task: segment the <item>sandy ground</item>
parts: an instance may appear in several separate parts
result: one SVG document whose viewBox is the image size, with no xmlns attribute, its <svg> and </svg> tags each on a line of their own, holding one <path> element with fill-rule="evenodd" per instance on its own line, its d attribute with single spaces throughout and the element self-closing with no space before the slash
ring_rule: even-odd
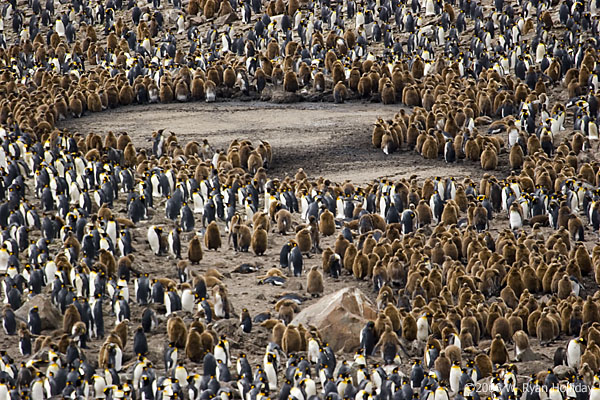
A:
<svg viewBox="0 0 600 400">
<path fill-rule="evenodd" d="M 114 132 L 126 131 L 131 135 L 137 148 L 151 148 L 151 132 L 162 128 L 176 133 L 180 143 L 206 138 L 216 149 L 226 148 L 233 139 L 267 140 L 273 147 L 273 163 L 269 171 L 269 176 L 283 177 L 287 174 L 294 175 L 300 167 L 312 178 L 320 176 L 339 182 L 349 179 L 359 184 L 382 178 L 393 179 L 415 175 L 421 178 L 432 176 L 454 176 L 458 178 L 483 174 L 474 163 L 467 161 L 448 166 L 442 159 L 426 163 L 421 156 L 412 152 L 402 151 L 386 156 L 382 151 L 371 146 L 371 132 L 376 118 L 390 119 L 400 110 L 402 106 L 355 102 L 342 104 L 305 102 L 290 104 L 275 104 L 268 102 L 252 102 L 231 101 L 219 103 L 194 103 L 139 105 L 118 108 L 107 113 L 88 114 L 82 120 L 72 119 L 61 122 L 61 127 L 85 134 L 89 132 L 105 133 L 110 130 Z"/>
</svg>

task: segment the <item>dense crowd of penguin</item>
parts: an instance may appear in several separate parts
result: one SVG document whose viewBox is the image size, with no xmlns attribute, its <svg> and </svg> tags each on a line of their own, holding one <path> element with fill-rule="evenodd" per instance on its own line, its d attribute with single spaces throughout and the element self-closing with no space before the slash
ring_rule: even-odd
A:
<svg viewBox="0 0 600 400">
<path fill-rule="evenodd" d="M 3 349 L 0 353 L 0 399 L 86 398 L 265 400 L 269 398 L 304 400 L 327 399 L 447 400 L 454 399 L 600 400 L 600 294 L 600 245 L 591 242 L 600 227 L 600 164 L 596 161 L 598 98 L 598 1 L 479 1 L 475 0 L 263 1 L 7 0 L 0 5 L 0 203 Z M 267 141 L 234 140 L 225 150 L 214 149 L 205 139 L 181 144 L 173 132 L 155 130 L 152 148 L 140 148 L 127 133 L 83 134 L 59 129 L 61 120 L 130 104 L 206 101 L 240 97 L 266 99 L 277 90 L 339 103 L 352 99 L 404 105 L 392 119 L 378 118 L 372 132 L 372 144 L 386 153 L 414 150 L 426 159 L 477 163 L 485 171 L 501 170 L 504 177 L 487 172 L 479 179 L 446 177 L 383 179 L 364 185 L 309 178 L 303 170 L 280 179 L 267 175 L 275 151 Z M 294 317 L 311 298 L 327 294 L 328 283 L 343 281 L 350 285 L 367 280 L 378 316 L 363 325 L 355 355 L 336 353 L 318 327 L 293 323 Z M 255 284 L 283 286 L 302 279 L 304 292 L 287 292 L 267 311 L 253 315 L 229 293 L 224 272 L 203 263 L 204 253 L 251 252 L 257 259 L 272 258 L 278 267 L 262 271 Z M 540 357 L 540 346 L 556 346 L 553 359 L 529 376 L 518 373 L 523 364 Z M 62 315 L 62 327 L 50 327 L 41 307 L 27 305 L 44 295 Z M 271 331 L 263 354 L 246 354 L 244 347 L 260 329 Z M 238 319 L 243 339 L 233 345 L 216 321 Z M 147 251 L 166 268 L 152 275 L 136 253 Z M 150 338 L 160 330 L 167 333 L 158 359 Z M 257 274 L 258 267 L 243 263 L 235 272 Z M 283 247 L 273 249 L 273 238 L 285 237 Z"/>
</svg>

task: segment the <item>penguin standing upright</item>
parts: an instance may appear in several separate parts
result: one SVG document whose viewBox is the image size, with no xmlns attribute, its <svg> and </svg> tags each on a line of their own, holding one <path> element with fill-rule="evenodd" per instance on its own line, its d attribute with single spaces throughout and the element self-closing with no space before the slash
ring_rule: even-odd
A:
<svg viewBox="0 0 600 400">
<path fill-rule="evenodd" d="M 364 351 L 366 356 L 373 355 L 376 343 L 376 335 L 374 329 L 374 321 L 369 321 L 361 331 L 360 336 L 360 346 Z"/>
<path fill-rule="evenodd" d="M 516 230 L 522 228 L 523 224 L 523 219 L 522 212 L 517 202 L 513 202 L 510 206 L 509 213 L 509 218 L 510 226 L 512 230 Z"/>
<path fill-rule="evenodd" d="M 134 335 L 133 348 L 134 354 L 139 355 L 146 355 L 148 351 L 148 345 L 146 336 L 144 330 L 143 326 L 138 326 Z"/>
<path fill-rule="evenodd" d="M 243 308 L 240 317 L 241 328 L 244 333 L 250 333 L 252 329 L 252 320 L 248 311 L 247 308 Z"/>
<path fill-rule="evenodd" d="M 409 209 L 406 209 L 402 214 L 401 219 L 402 233 L 404 234 L 408 234 L 412 232 L 413 232 L 414 227 L 415 223 L 416 214 L 413 210 Z"/>
<path fill-rule="evenodd" d="M 11 307 L 8 303 L 4 308 L 2 318 L 2 322 L 4 330 L 7 335 L 15 335 L 16 333 L 17 326 L 14 312 Z"/>
<path fill-rule="evenodd" d="M 567 347 L 567 364 L 570 368 L 574 368 L 579 365 L 582 353 L 582 346 L 584 342 L 583 337 L 578 337 L 580 338 L 571 339 Z"/>
<path fill-rule="evenodd" d="M 151 249 L 154 255 L 159 256 L 161 255 L 161 247 L 162 237 L 161 237 L 163 229 L 154 225 L 153 225 L 148 228 L 147 237 L 148 242 Z"/>
<path fill-rule="evenodd" d="M 303 268 L 303 262 L 302 253 L 299 247 L 295 241 L 294 241 L 288 255 L 288 268 L 290 268 L 293 273 L 295 277 L 301 276 Z"/>
<path fill-rule="evenodd" d="M 168 244 L 169 252 L 173 258 L 177 259 L 181 259 L 181 251 L 180 234 L 181 228 L 177 227 L 170 231 L 167 240 Z"/>
<path fill-rule="evenodd" d="M 186 202 L 184 202 L 181 208 L 180 214 L 181 216 L 181 229 L 185 232 L 190 232 L 194 230 L 195 224 L 194 213 Z"/>
</svg>

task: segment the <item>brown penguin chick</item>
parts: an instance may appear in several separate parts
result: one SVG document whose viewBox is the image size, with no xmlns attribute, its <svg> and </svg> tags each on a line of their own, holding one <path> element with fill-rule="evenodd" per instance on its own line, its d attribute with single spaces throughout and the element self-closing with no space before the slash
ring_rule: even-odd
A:
<svg viewBox="0 0 600 400">
<path fill-rule="evenodd" d="M 206 19 L 211 19 L 215 16 L 216 8 L 216 4 L 214 0 L 207 0 L 204 4 L 204 6 L 203 13 Z"/>
<path fill-rule="evenodd" d="M 446 355 L 446 351 L 442 350 L 439 355 L 436 359 L 434 363 L 434 367 L 436 371 L 440 374 L 438 378 L 444 381 L 448 381 L 450 376 L 450 371 L 452 364 L 450 359 Z"/>
<path fill-rule="evenodd" d="M 297 328 L 293 326 L 290 325 L 286 326 L 282 336 L 281 345 L 283 351 L 288 355 L 296 352 L 301 351 L 301 346 L 302 340 L 299 332 Z"/>
<path fill-rule="evenodd" d="M 430 207 L 424 199 L 420 199 L 418 204 L 416 207 L 416 211 L 417 217 L 418 227 L 423 227 L 431 224 L 433 219 L 433 215 Z"/>
<path fill-rule="evenodd" d="M 600 313 L 597 305 L 590 295 L 588 296 L 583 306 L 583 313 L 582 320 L 583 324 L 588 323 L 600 322 Z"/>
<path fill-rule="evenodd" d="M 203 360 L 204 354 L 201 337 L 201 333 L 196 326 L 190 328 L 185 343 L 185 352 L 186 356 L 190 361 L 199 363 Z"/>
<path fill-rule="evenodd" d="M 288 210 L 284 209 L 280 209 L 275 215 L 276 224 L 278 233 L 283 235 L 287 234 L 288 231 L 292 230 L 292 215 Z"/>
<path fill-rule="evenodd" d="M 325 207 L 319 218 L 319 229 L 320 233 L 324 236 L 330 236 L 335 234 L 336 229 L 334 215 Z"/>
<path fill-rule="evenodd" d="M 463 329 L 471 334 L 474 345 L 478 345 L 481 333 L 479 325 L 476 318 L 474 317 L 472 312 L 468 311 L 466 315 L 462 318 L 461 323 L 461 334 Z"/>
<path fill-rule="evenodd" d="M 516 296 L 513 290 L 508 286 L 507 286 L 501 290 L 500 296 L 507 306 L 513 309 L 516 309 L 519 303 L 519 300 Z"/>
<path fill-rule="evenodd" d="M 489 354 L 490 359 L 493 364 L 503 364 L 509 361 L 509 355 L 504 342 L 500 334 L 496 334 L 494 338 L 491 343 Z"/>
<path fill-rule="evenodd" d="M 364 74 L 358 80 L 356 89 L 359 94 L 361 98 L 366 98 L 370 96 L 372 89 L 372 82 L 368 75 L 369 74 Z"/>
<path fill-rule="evenodd" d="M 584 241 L 584 229 L 583 224 L 580 218 L 574 214 L 570 214 L 567 224 L 568 230 L 570 234 L 572 240 L 577 241 Z"/>
<path fill-rule="evenodd" d="M 323 277 L 321 273 L 318 269 L 318 266 L 313 266 L 307 275 L 307 292 L 313 297 L 319 297 L 323 293 L 324 289 L 323 281 Z"/>
<path fill-rule="evenodd" d="M 312 243 L 310 230 L 308 228 L 304 228 L 296 233 L 295 240 L 301 252 L 307 254 L 310 252 L 313 246 Z"/>
<path fill-rule="evenodd" d="M 322 92 L 325 90 L 325 77 L 323 73 L 324 72 L 319 71 L 315 74 L 313 82 L 313 87 L 315 91 Z"/>
<path fill-rule="evenodd" d="M 494 170 L 497 168 L 498 162 L 497 154 L 493 146 L 488 145 L 481 154 L 481 166 L 483 170 Z"/>
<path fill-rule="evenodd" d="M 247 162 L 247 168 L 250 173 L 255 174 L 258 170 L 263 165 L 263 161 L 259 153 L 255 151 L 253 151 L 249 154 Z"/>
<path fill-rule="evenodd" d="M 267 231 L 260 227 L 255 229 L 252 235 L 251 241 L 251 245 L 252 251 L 258 256 L 263 256 L 267 249 L 268 237 Z"/>
<path fill-rule="evenodd" d="M 97 212 L 97 216 L 99 220 L 103 221 L 107 221 L 113 218 L 112 212 L 111 210 L 105 202 L 98 210 Z"/>
<path fill-rule="evenodd" d="M 339 104 L 344 103 L 344 102 L 348 97 L 348 92 L 346 87 L 344 83 L 340 81 L 336 83 L 333 92 L 334 103 Z M 315 83 L 316 81 L 316 76 L 315 78 Z"/>
<path fill-rule="evenodd" d="M 200 1 L 198 0 L 190 0 L 188 4 L 187 10 L 187 14 L 191 16 L 196 16 L 200 11 Z"/>
<path fill-rule="evenodd" d="M 536 326 L 536 335 L 541 345 L 545 346 L 551 343 L 555 339 L 554 334 L 554 329 L 553 324 L 548 315 L 548 313 L 545 309 L 541 314 Z"/>
<path fill-rule="evenodd" d="M 175 86 L 175 99 L 180 102 L 186 102 L 188 101 L 190 96 L 190 92 L 188 86 L 188 84 L 183 80 L 179 80 Z"/>
<path fill-rule="evenodd" d="M 393 330 L 392 325 L 386 322 L 383 332 L 379 335 L 379 339 L 376 344 L 374 349 L 380 349 L 382 357 L 386 363 L 391 364 L 396 356 L 398 351 L 398 347 L 402 345 L 397 335 Z"/>
<path fill-rule="evenodd" d="M 493 362 L 491 359 L 491 357 L 484 353 L 480 353 L 475 357 L 474 362 L 481 374 L 481 378 L 492 376 L 493 370 Z"/>
<path fill-rule="evenodd" d="M 323 273 L 328 274 L 329 274 L 331 269 L 331 265 L 334 260 L 332 257 L 334 257 L 334 253 L 332 249 L 328 246 L 323 252 L 321 256 L 322 261 L 321 264 L 323 271 Z"/>
<path fill-rule="evenodd" d="M 402 102 L 406 105 L 410 107 L 419 107 L 421 104 L 421 98 L 419 92 L 415 86 L 416 85 L 412 85 L 404 88 L 402 95 Z"/>
<path fill-rule="evenodd" d="M 388 81 L 384 84 L 384 86 L 381 93 L 381 100 L 384 105 L 391 104 L 395 104 L 396 100 L 396 91 L 392 83 Z"/>
<path fill-rule="evenodd" d="M 421 148 L 421 154 L 425 159 L 430 160 L 437 159 L 438 155 L 438 145 L 437 140 L 433 137 L 425 133 L 426 137 Z"/>
<path fill-rule="evenodd" d="M 558 285 L 557 295 L 559 299 L 565 299 L 569 297 L 570 294 L 571 296 L 572 290 L 572 286 L 571 281 L 568 275 L 567 274 L 563 274 L 562 278 L 559 280 Z"/>
<path fill-rule="evenodd" d="M 75 96 L 77 95 L 73 95 L 69 97 L 69 102 L 68 107 L 73 117 L 78 118 L 82 116 L 83 112 L 83 106 L 82 102 L 79 97 Z"/>
<path fill-rule="evenodd" d="M 360 249 L 354 258 L 352 265 L 352 272 L 355 278 L 361 280 L 367 277 L 369 268 L 369 261 L 368 257 Z"/>
<path fill-rule="evenodd" d="M 393 136 L 395 134 L 391 132 L 387 132 L 383 135 L 381 143 L 381 148 L 386 155 L 388 155 L 396 151 L 398 147 L 398 144 L 397 137 Z"/>
<path fill-rule="evenodd" d="M 514 267 L 509 270 L 506 278 L 507 286 L 511 288 L 517 298 L 521 298 L 520 297 L 525 288 L 521 275 L 518 268 Z"/>
<path fill-rule="evenodd" d="M 271 318 L 261 323 L 261 326 L 271 330 L 271 341 L 281 346 L 282 337 L 285 330 L 285 325 L 279 320 Z"/>
<path fill-rule="evenodd" d="M 227 88 L 232 89 L 236 82 L 236 74 L 232 67 L 227 67 L 223 72 L 223 83 Z"/>
<path fill-rule="evenodd" d="M 285 73 L 283 82 L 284 90 L 284 91 L 289 92 L 295 92 L 299 89 L 299 85 L 298 80 L 296 73 L 292 70 L 289 70 Z"/>
<path fill-rule="evenodd" d="M 524 154 L 522 149 L 520 145 L 516 144 L 512 146 L 509 154 L 509 164 L 512 170 L 518 170 L 522 167 L 524 160 Z"/>
<path fill-rule="evenodd" d="M 382 139 L 386 132 L 386 131 L 382 123 L 377 122 L 374 126 L 372 134 L 372 144 L 374 148 L 380 148 L 382 143 Z"/>
<path fill-rule="evenodd" d="M 300 4 L 299 0 L 289 0 L 287 6 L 287 14 L 291 16 L 295 15 L 296 11 L 300 8 Z"/>
<path fill-rule="evenodd" d="M 270 221 L 267 214 L 266 214 L 261 211 L 260 211 L 256 213 L 255 213 L 252 218 L 252 223 L 254 230 L 261 228 L 267 231 L 267 233 L 270 229 Z"/>
<path fill-rule="evenodd" d="M 205 96 L 205 101 L 208 102 L 214 102 L 216 99 L 216 84 L 212 80 L 208 79 L 204 82 L 204 89 L 203 89 Z"/>
<path fill-rule="evenodd" d="M 350 242 L 341 234 L 339 234 L 334 245 L 334 249 L 332 250 L 342 258 L 344 257 L 347 249 L 350 245 Z"/>
<path fill-rule="evenodd" d="M 311 252 L 318 253 L 322 251 L 320 247 L 320 239 L 319 228 L 317 220 L 315 216 L 311 215 L 309 218 L 308 228 L 310 235 L 312 247 L 311 245 Z"/>
<path fill-rule="evenodd" d="M 471 137 L 469 137 L 466 141 L 464 147 L 464 149 L 465 157 L 471 161 L 476 162 L 480 160 L 481 150 L 481 149 L 477 141 Z"/>
<path fill-rule="evenodd" d="M 118 95 L 118 100 L 119 104 L 124 106 L 132 104 L 135 98 L 135 95 L 132 86 L 127 83 L 120 88 Z"/>
<path fill-rule="evenodd" d="M 411 342 L 417 339 L 417 321 L 411 313 L 407 313 L 402 320 L 402 336 L 406 341 Z"/>
<path fill-rule="evenodd" d="M 472 224 L 478 232 L 487 231 L 489 227 L 488 217 L 488 213 L 487 209 L 483 207 L 481 203 L 478 203 L 473 210 Z"/>
<path fill-rule="evenodd" d="M 160 91 L 159 96 L 160 102 L 164 104 L 172 102 L 174 98 L 173 91 L 173 90 L 170 84 L 164 81 L 163 81 L 160 86 Z"/>
<path fill-rule="evenodd" d="M 239 224 L 234 225 L 231 231 L 230 239 L 233 239 L 234 245 L 234 249 L 237 251 L 247 252 L 250 247 L 252 238 L 252 233 L 250 229 L 247 225 L 239 223 Z"/>
<path fill-rule="evenodd" d="M 227 16 L 235 11 L 232 9 L 231 3 L 227 2 L 221 2 L 219 7 L 218 14 L 219 17 Z"/>
<path fill-rule="evenodd" d="M 278 318 L 286 325 L 287 325 L 293 320 L 296 308 L 291 304 L 284 304 L 279 307 L 278 308 Z"/>
<path fill-rule="evenodd" d="M 506 342 L 510 341 L 512 337 L 511 327 L 508 320 L 504 317 L 499 317 L 495 319 L 491 329 L 490 335 L 493 337 L 496 337 L 496 335 L 500 335 L 501 338 Z"/>
<path fill-rule="evenodd" d="M 184 348 L 186 344 L 187 336 L 187 328 L 182 318 L 173 313 L 167 322 L 167 336 L 170 343 L 179 348 Z"/>
<path fill-rule="evenodd" d="M 200 335 L 201 349 L 202 349 L 201 353 L 204 354 L 208 353 L 213 351 L 215 343 L 218 339 L 216 338 L 216 334 L 214 334 L 214 331 L 210 330 L 204 330 Z"/>
<path fill-rule="evenodd" d="M 123 153 L 124 163 L 126 167 L 135 167 L 137 163 L 137 156 L 135 146 L 131 142 L 126 145 L 124 150 Z"/>
<path fill-rule="evenodd" d="M 73 303 L 66 308 L 63 320 L 63 331 L 67 334 L 71 334 L 73 327 L 76 323 L 81 321 L 81 317 L 77 308 Z"/>
<path fill-rule="evenodd" d="M 190 94 L 193 100 L 200 100 L 205 98 L 205 82 L 202 78 L 201 76 L 195 75 L 191 83 Z"/>
<path fill-rule="evenodd" d="M 581 243 L 577 243 L 575 246 L 574 256 L 575 262 L 579 267 L 580 271 L 582 275 L 586 275 L 591 274 L 594 270 L 592 259 L 585 246 Z"/>
<path fill-rule="evenodd" d="M 124 349 L 127 344 L 128 339 L 129 327 L 129 320 L 126 319 L 122 321 L 114 328 L 113 333 L 117 335 L 120 339 L 122 345 L 122 349 Z"/>
<path fill-rule="evenodd" d="M 458 216 L 459 210 L 454 204 L 454 202 L 450 201 L 445 206 L 441 216 L 441 222 L 446 226 L 450 226 L 458 223 Z"/>
<path fill-rule="evenodd" d="M 213 221 L 207 226 L 204 238 L 205 245 L 208 250 L 218 250 L 221 246 L 221 239 L 219 229 L 216 221 Z"/>
<path fill-rule="evenodd" d="M 191 264 L 198 264 L 202 260 L 203 256 L 203 252 L 201 243 L 200 239 L 198 235 L 194 235 L 190 241 L 188 245 L 188 258 Z"/>
<path fill-rule="evenodd" d="M 527 333 L 522 330 L 518 330 L 513 334 L 512 338 L 515 345 L 515 359 L 518 361 L 527 361 L 522 358 L 526 355 L 525 354 L 529 349 L 529 339 Z"/>
</svg>

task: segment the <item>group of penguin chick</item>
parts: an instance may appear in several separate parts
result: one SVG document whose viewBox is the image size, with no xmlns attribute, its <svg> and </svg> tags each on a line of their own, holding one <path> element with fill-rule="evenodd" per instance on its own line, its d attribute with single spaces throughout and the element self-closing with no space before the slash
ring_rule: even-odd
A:
<svg viewBox="0 0 600 400">
<path fill-rule="evenodd" d="M 56 129 L 43 143 L 19 130 L 5 132 L 0 152 L 4 173 L 0 221 L 3 231 L 0 265 L 4 271 L 2 324 L 8 339 L 20 345 L 1 354 L 0 389 L 1 398 L 245 398 L 396 398 L 476 398 L 481 379 L 490 377 L 487 392 L 495 398 L 518 398 L 523 382 L 511 362 L 535 359 L 529 338 L 543 345 L 574 337 L 556 351 L 554 362 L 572 368 L 559 388 L 544 383 L 560 383 L 553 372 L 534 374 L 525 393 L 529 399 L 598 396 L 596 372 L 600 366 L 600 316 L 598 294 L 589 287 L 600 281 L 600 244 L 589 252 L 583 241 L 582 213 L 587 224 L 597 220 L 596 163 L 569 164 L 543 158 L 525 168 L 523 175 L 501 179 L 485 174 L 479 182 L 447 178 L 382 180 L 359 188 L 350 182 L 338 184 L 322 178 L 312 182 L 301 169 L 293 178 L 268 179 L 266 168 L 273 162 L 270 143 L 234 140 L 226 151 L 213 151 L 208 143 L 190 142 L 182 147 L 174 134 L 156 131 L 152 149 L 137 150 L 128 134 L 83 137 Z M 251 316 L 246 307 L 237 315 L 222 272 L 210 267 L 202 275 L 194 265 L 203 261 L 203 250 L 226 251 L 220 232 L 223 228 L 230 234 L 233 250 L 269 257 L 273 236 L 295 232 L 279 251 L 279 268 L 272 268 L 256 283 L 279 285 L 304 274 L 309 253 L 319 253 L 323 243 L 333 243 L 322 251 L 321 265 L 313 265 L 306 275 L 308 294 L 320 296 L 329 280 L 368 280 L 375 291 L 376 319 L 366 323 L 355 343 L 360 350 L 351 361 L 328 345 L 337 333 L 291 322 L 305 300 L 300 293 L 283 294 L 272 310 Z M 31 296 L 48 296 L 63 316 L 62 327 L 49 328 L 38 307 L 16 316 Z M 158 260 L 181 259 L 168 268 L 134 259 L 132 244 L 147 224 L 146 243 Z M 253 370 L 243 348 L 261 329 L 271 332 L 264 358 Z M 217 321 L 238 317 L 244 336 L 233 347 Z M 147 335 L 165 334 L 167 344 L 155 360 Z M 510 226 L 493 236 L 488 225 L 508 218 Z M 184 224 L 191 233 L 186 255 L 180 242 Z M 158 217 L 162 207 L 171 230 L 167 235 Z M 242 265 L 240 272 L 256 273 L 254 266 Z M 514 357 L 509 356 L 508 343 L 514 343 Z M 105 330 L 105 318 L 116 326 Z M 237 375 L 230 370 L 235 360 Z M 490 338 L 489 349 L 481 347 Z"/>
<path fill-rule="evenodd" d="M 475 1 L 413 1 L 321 2 L 197 1 L 165 3 L 72 0 L 69 10 L 54 2 L 8 0 L 0 8 L 0 123 L 2 127 L 0 204 L 2 292 L 4 341 L 0 361 L 0 400 L 60 398 L 223 399 L 317 399 L 478 399 L 480 390 L 494 399 L 599 399 L 600 315 L 596 284 L 600 283 L 600 245 L 588 249 L 584 241 L 600 228 L 600 171 L 590 147 L 598 137 L 597 2 L 495 1 L 493 6 Z M 214 152 L 206 142 L 179 143 L 175 135 L 155 131 L 153 149 L 136 149 L 129 135 L 83 136 L 56 128 L 61 119 L 135 103 L 205 100 L 255 94 L 280 85 L 288 92 L 326 92 L 336 103 L 352 97 L 409 105 L 389 121 L 379 120 L 373 132 L 373 145 L 388 154 L 405 147 L 433 160 L 441 154 L 448 163 L 464 157 L 491 171 L 502 165 L 501 152 L 507 148 L 512 174 L 503 179 L 487 174 L 479 181 L 447 178 L 383 180 L 362 187 L 320 179 L 312 182 L 304 172 L 279 180 L 266 176 L 273 154 L 268 142 L 235 141 L 224 152 Z M 334 332 L 291 323 L 305 300 L 299 293 L 287 293 L 267 312 L 252 316 L 245 307 L 238 316 L 223 273 L 214 268 L 198 273 L 205 249 L 226 250 L 222 230 L 236 252 L 250 251 L 264 258 L 279 252 L 279 265 L 257 279 L 257 284 L 284 285 L 306 273 L 306 291 L 314 297 L 327 293 L 327 282 L 369 280 L 375 294 L 376 319 L 366 323 L 355 343 L 359 351 L 351 361 L 328 345 Z M 524 380 L 514 364 L 537 357 L 529 344 L 567 343 L 555 352 L 554 364 L 570 367 L 566 376 L 543 370 Z M 62 327 L 50 327 L 40 307 L 21 313 L 31 296 L 48 296 L 63 316 Z M 135 238 L 145 238 L 157 260 L 178 259 L 176 268 L 150 265 L 133 256 Z M 264 328 L 272 333 L 262 360 L 243 352 L 245 346 Z M 246 338 L 235 344 L 220 331 L 218 321 L 238 317 Z M 165 333 L 167 344 L 157 359 L 147 336 Z M 211 18 L 241 16 L 240 24 L 220 26 Z M 274 250 L 273 238 L 282 233 L 296 235 Z M 308 254 L 321 252 L 322 264 L 309 266 Z M 573 112 L 573 134 L 561 133 Z M 241 265 L 240 272 L 255 273 L 255 266 Z M 166 224 L 155 222 L 164 207 Z M 105 330 L 104 318 L 116 326 Z M 478 391 L 484 377 L 489 385 Z"/>
</svg>

